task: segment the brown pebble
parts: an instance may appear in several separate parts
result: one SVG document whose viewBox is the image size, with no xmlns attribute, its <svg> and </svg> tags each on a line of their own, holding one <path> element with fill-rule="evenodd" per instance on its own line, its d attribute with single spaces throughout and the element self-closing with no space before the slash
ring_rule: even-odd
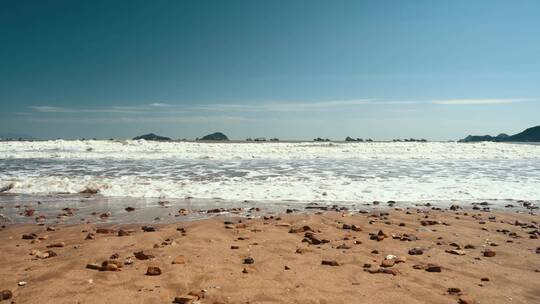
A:
<svg viewBox="0 0 540 304">
<path fill-rule="evenodd" d="M 9 290 L 2 290 L 0 293 L 0 300 L 7 300 L 12 298 L 12 292 Z"/>
<path fill-rule="evenodd" d="M 494 257 L 496 254 L 496 252 L 489 249 L 487 249 L 483 252 L 483 256 L 486 257 Z"/>
<path fill-rule="evenodd" d="M 65 247 L 65 243 L 63 242 L 57 242 L 59 243 L 54 243 L 47 246 L 47 248 L 56 248 L 54 247 L 58 248 Z"/>
<path fill-rule="evenodd" d="M 426 268 L 424 269 L 428 272 L 441 272 L 441 266 L 434 264 L 428 264 Z"/>
<path fill-rule="evenodd" d="M 199 298 L 195 296 L 189 295 L 182 295 L 184 296 L 175 297 L 173 301 L 173 303 L 180 304 L 191 304 L 198 300 Z"/>
<path fill-rule="evenodd" d="M 147 270 L 146 275 L 150 276 L 154 276 L 161 275 L 161 269 L 159 267 L 155 266 L 148 266 Z"/>
<path fill-rule="evenodd" d="M 246 264 L 254 264 L 254 259 L 251 257 L 246 257 L 245 259 L 244 257 L 243 263 Z"/>
<path fill-rule="evenodd" d="M 337 261 L 333 260 L 322 260 L 321 265 L 334 266 L 339 266 L 339 263 Z"/>
<path fill-rule="evenodd" d="M 184 256 L 183 255 L 179 255 L 177 256 L 176 256 L 172 262 L 172 264 L 185 264 L 186 262 L 186 260 Z"/>
<path fill-rule="evenodd" d="M 475 301 L 473 299 L 467 298 L 459 298 L 458 303 L 461 304 L 475 304 Z"/>
</svg>

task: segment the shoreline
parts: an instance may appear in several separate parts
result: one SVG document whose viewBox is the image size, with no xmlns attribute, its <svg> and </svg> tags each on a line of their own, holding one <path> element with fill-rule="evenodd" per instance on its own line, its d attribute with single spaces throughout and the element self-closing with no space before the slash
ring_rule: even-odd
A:
<svg viewBox="0 0 540 304">
<path fill-rule="evenodd" d="M 10 290 L 16 303 L 124 303 L 171 303 L 176 299 L 180 303 L 497 303 L 534 303 L 540 301 L 539 215 L 531 214 L 454 208 L 450 210 L 418 209 L 382 210 L 363 213 L 344 211 L 323 211 L 265 214 L 252 218 L 224 214 L 201 220 L 149 225 L 99 222 L 55 225 L 23 224 L 10 225 L 0 230 L 3 249 L 0 256 L 0 288 Z"/>
<path fill-rule="evenodd" d="M 526 213 L 538 211 L 540 201 L 536 200 L 437 200 L 415 201 L 375 201 L 369 202 L 309 201 L 271 200 L 266 201 L 248 200 L 202 199 L 190 198 L 183 199 L 114 197 L 107 197 L 96 194 L 65 194 L 31 195 L 24 194 L 2 193 L 0 197 L 0 225 L 37 223 L 57 225 L 63 223 L 67 224 L 88 223 L 171 223 L 179 221 L 188 221 L 205 219 L 217 216 L 252 217 L 261 217 L 265 215 L 273 215 L 290 212 L 342 211 L 352 213 L 361 213 L 392 210 L 396 208 L 439 209 L 443 210 L 455 206 L 473 211 L 488 211 L 517 212 Z"/>
</svg>

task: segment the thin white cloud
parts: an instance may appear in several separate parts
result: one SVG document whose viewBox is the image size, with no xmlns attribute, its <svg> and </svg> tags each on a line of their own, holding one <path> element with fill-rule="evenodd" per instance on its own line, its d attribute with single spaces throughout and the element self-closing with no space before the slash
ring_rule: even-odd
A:
<svg viewBox="0 0 540 304">
<path fill-rule="evenodd" d="M 293 111 L 304 111 L 322 109 L 352 106 L 371 105 L 386 105 L 409 104 L 414 104 L 419 102 L 411 101 L 389 101 L 370 99 L 352 99 L 350 100 L 333 100 L 313 102 L 272 102 L 252 104 L 213 104 L 194 106 L 193 109 L 211 111 L 272 111 L 276 112 Z"/>
<path fill-rule="evenodd" d="M 148 106 L 153 107 L 172 107 L 173 105 L 165 103 L 155 102 L 153 103 L 148 104 Z"/>
<path fill-rule="evenodd" d="M 408 105 L 415 104 L 456 105 L 482 105 L 509 104 L 529 101 L 532 99 L 522 98 L 499 98 L 493 99 L 446 99 L 424 100 L 393 100 L 359 99 L 330 100 L 311 102 L 294 101 L 270 102 L 263 102 L 246 104 L 240 103 L 231 103 L 227 104 L 221 103 L 197 105 L 177 105 L 157 102 L 140 105 L 128 105 L 91 108 L 71 108 L 51 106 L 32 106 L 31 108 L 34 112 L 47 113 L 100 113 L 134 115 L 140 116 L 166 114 L 170 115 L 177 114 L 203 112 L 290 112 L 313 111 L 336 108 L 360 106 Z"/>
<path fill-rule="evenodd" d="M 48 106 L 31 106 L 30 108 L 34 110 L 35 111 L 39 112 L 56 113 L 61 113 L 70 112 L 70 110 L 65 108 L 60 107 Z"/>
<path fill-rule="evenodd" d="M 239 123 L 251 121 L 253 119 L 239 116 L 228 116 L 218 115 L 214 116 L 210 115 L 208 116 L 165 116 L 143 117 L 84 117 L 80 118 L 66 117 L 59 117 L 47 118 L 35 117 L 26 119 L 27 121 L 39 123 L 68 124 L 134 124 L 157 123 L 182 124 L 187 123 L 201 123 L 205 124 L 212 123 Z"/>
<path fill-rule="evenodd" d="M 530 99 L 518 98 L 512 99 L 456 99 L 436 100 L 432 101 L 433 104 L 444 105 L 480 105 L 501 104 L 507 104 L 523 102 L 527 101 Z"/>
</svg>

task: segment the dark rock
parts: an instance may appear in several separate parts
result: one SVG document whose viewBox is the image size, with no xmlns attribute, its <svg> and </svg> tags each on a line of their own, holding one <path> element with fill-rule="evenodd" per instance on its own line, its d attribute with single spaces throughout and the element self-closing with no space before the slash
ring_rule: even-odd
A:
<svg viewBox="0 0 540 304">
<path fill-rule="evenodd" d="M 160 136 L 152 133 L 148 133 L 150 134 L 146 134 L 138 136 L 133 138 L 133 140 L 141 140 L 158 141 L 170 141 L 171 139 L 172 138 Z"/>
<path fill-rule="evenodd" d="M 38 235 L 34 233 L 29 233 L 31 234 L 24 234 L 22 235 L 22 239 L 30 240 L 37 239 L 38 237 Z"/>
<path fill-rule="evenodd" d="M 244 257 L 243 263 L 246 264 L 254 264 L 254 259 L 251 257 L 246 257 L 245 259 Z"/>
<path fill-rule="evenodd" d="M 8 300 L 12 298 L 12 292 L 9 290 L 2 290 L 0 293 L 0 300 Z"/>
<path fill-rule="evenodd" d="M 148 266 L 147 270 L 146 275 L 150 276 L 154 276 L 161 275 L 161 269 L 159 267 L 155 266 Z"/>
<path fill-rule="evenodd" d="M 203 137 L 199 140 L 219 141 L 227 141 L 229 140 L 227 136 L 224 134 L 220 132 L 216 132 L 211 134 L 210 134 Z"/>
<path fill-rule="evenodd" d="M 333 260 L 322 260 L 321 265 L 334 266 L 339 266 L 339 263 L 337 261 Z"/>
<path fill-rule="evenodd" d="M 138 251 L 140 252 L 134 252 L 134 255 L 137 259 L 142 260 L 146 260 L 154 258 L 154 256 L 152 255 L 146 254 L 142 251 Z"/>
<path fill-rule="evenodd" d="M 142 226 L 141 229 L 145 232 L 154 232 L 156 231 L 155 227 L 149 226 Z"/>
<path fill-rule="evenodd" d="M 494 257 L 496 254 L 496 252 L 489 249 L 487 249 L 483 252 L 483 256 L 486 257 Z"/>
<path fill-rule="evenodd" d="M 419 247 L 415 247 L 411 249 L 408 252 L 409 255 L 422 255 L 423 253 L 423 248 Z"/>
<path fill-rule="evenodd" d="M 428 272 L 441 272 L 441 266 L 434 264 L 428 264 L 425 269 Z"/>
</svg>

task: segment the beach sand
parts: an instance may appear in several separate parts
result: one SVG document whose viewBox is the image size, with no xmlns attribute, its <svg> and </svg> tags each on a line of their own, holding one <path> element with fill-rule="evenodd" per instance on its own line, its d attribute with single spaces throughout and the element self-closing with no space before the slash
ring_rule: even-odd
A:
<svg viewBox="0 0 540 304">
<path fill-rule="evenodd" d="M 255 219 L 221 216 L 195 221 L 150 226 L 157 231 L 144 232 L 141 225 L 98 223 L 54 226 L 30 224 L 9 225 L 0 230 L 0 290 L 11 290 L 12 298 L 1 302 L 28 303 L 174 303 L 218 303 L 513 303 L 540 303 L 540 261 L 538 233 L 539 215 L 469 210 L 392 209 L 387 212 L 353 213 L 331 211 L 274 215 Z M 147 275 L 150 266 L 159 267 L 161 275 Z M 86 267 L 101 268 L 103 261 L 108 261 L 108 269 L 121 271 L 103 271 Z M 391 261 L 384 262 L 387 267 L 379 267 L 387 256 Z M 47 257 L 47 250 L 53 251 L 56 256 Z M 128 235 L 118 236 L 119 229 Z M 150 254 L 153 258 L 142 260 Z M 94 239 L 86 239 L 90 233 Z"/>
</svg>

